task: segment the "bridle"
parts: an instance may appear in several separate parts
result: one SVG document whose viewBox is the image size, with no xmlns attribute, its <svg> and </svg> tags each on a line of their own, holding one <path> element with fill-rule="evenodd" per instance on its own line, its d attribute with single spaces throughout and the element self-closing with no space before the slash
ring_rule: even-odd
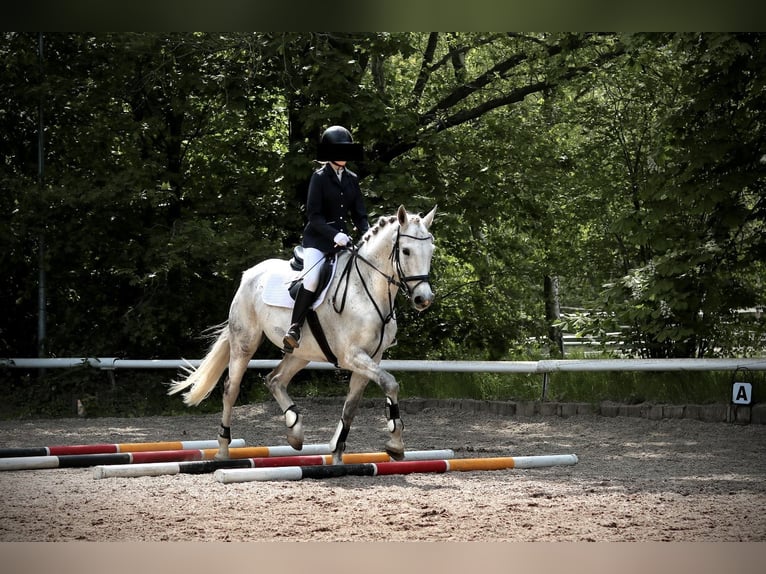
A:
<svg viewBox="0 0 766 574">
<path fill-rule="evenodd" d="M 349 281 L 352 268 L 355 269 L 362 285 L 369 299 L 372 303 L 382 323 L 378 346 L 370 356 L 376 355 L 382 344 L 387 324 L 395 317 L 394 308 L 395 296 L 388 290 L 389 305 L 388 312 L 384 314 L 371 293 L 363 277 L 360 266 L 360 262 L 365 264 L 373 270 L 384 277 L 389 285 L 394 285 L 410 300 L 414 291 L 421 283 L 429 281 L 429 274 L 406 276 L 404 272 L 400 258 L 400 238 L 404 237 L 420 241 L 433 241 L 433 235 L 421 237 L 401 233 L 401 228 L 398 228 L 396 238 L 391 253 L 388 258 L 393 263 L 394 275 L 386 274 L 373 263 L 360 254 L 356 246 L 345 247 L 351 254 L 342 271 L 332 299 L 334 310 L 340 314 L 345 308 L 350 283 Z M 345 284 L 339 307 L 337 301 L 341 286 Z M 412 281 L 418 282 L 413 286 L 409 286 Z"/>
<path fill-rule="evenodd" d="M 400 259 L 399 240 L 401 236 L 420 241 L 424 241 L 428 240 L 433 241 L 433 237 L 430 233 L 427 237 L 418 237 L 407 234 L 402 234 L 400 227 L 397 231 L 397 237 L 389 259 L 393 260 L 397 275 L 399 280 L 396 284 L 403 292 L 408 299 L 412 297 L 414 291 L 422 282 L 429 282 L 429 274 L 406 276 L 403 271 Z M 418 282 L 412 287 L 408 283 L 414 281 Z"/>
</svg>

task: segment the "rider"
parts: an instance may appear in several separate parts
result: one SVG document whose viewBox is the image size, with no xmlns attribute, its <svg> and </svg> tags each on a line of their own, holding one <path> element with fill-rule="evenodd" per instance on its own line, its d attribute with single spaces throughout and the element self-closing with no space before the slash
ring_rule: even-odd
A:
<svg viewBox="0 0 766 574">
<path fill-rule="evenodd" d="M 306 207 L 308 221 L 305 227 L 302 243 L 305 275 L 295 300 L 289 329 L 283 339 L 284 351 L 289 353 L 300 345 L 301 328 L 307 314 L 316 297 L 322 259 L 336 247 L 346 247 L 351 243 L 346 218 L 349 213 L 359 234 L 364 234 L 369 228 L 366 210 L 357 175 L 345 167 L 347 161 L 361 160 L 363 146 L 354 143 L 350 132 L 342 126 L 335 125 L 326 129 L 322 134 L 317 159 L 324 162 L 323 166 L 313 173 L 309 185 Z"/>
</svg>

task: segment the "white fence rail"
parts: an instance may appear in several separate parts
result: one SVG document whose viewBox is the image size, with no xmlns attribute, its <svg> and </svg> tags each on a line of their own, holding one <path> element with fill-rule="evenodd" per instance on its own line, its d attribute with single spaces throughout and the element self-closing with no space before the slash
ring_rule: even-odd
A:
<svg viewBox="0 0 766 574">
<path fill-rule="evenodd" d="M 440 361 L 418 360 L 382 360 L 380 366 L 390 371 L 471 372 L 546 374 L 555 372 L 640 371 L 733 371 L 740 369 L 759 371 L 766 370 L 766 357 L 759 358 L 661 359 L 591 359 L 520 361 Z M 104 370 L 131 369 L 176 369 L 199 366 L 201 360 L 141 360 L 102 357 L 98 358 L 18 358 L 0 359 L 0 368 L 39 369 L 88 367 Z M 274 369 L 279 360 L 251 360 L 248 366 L 253 369 Z M 324 362 L 310 362 L 306 369 L 336 370 L 332 364 Z"/>
<path fill-rule="evenodd" d="M 595 359 L 520 361 L 440 361 L 418 360 L 382 360 L 380 366 L 390 371 L 473 373 L 478 372 L 536 374 L 543 374 L 541 401 L 546 399 L 550 373 L 559 372 L 649 371 L 735 371 L 742 369 L 757 371 L 766 371 L 766 358 L 666 359 Z M 139 360 L 108 357 L 94 358 L 20 358 L 0 359 L 0 368 L 31 369 L 42 369 L 87 367 L 112 372 L 118 369 L 180 369 L 186 367 L 198 367 L 202 360 Z M 273 370 L 277 365 L 279 360 L 250 360 L 248 368 Z M 325 362 L 310 362 L 306 369 L 336 370 L 332 364 Z"/>
</svg>

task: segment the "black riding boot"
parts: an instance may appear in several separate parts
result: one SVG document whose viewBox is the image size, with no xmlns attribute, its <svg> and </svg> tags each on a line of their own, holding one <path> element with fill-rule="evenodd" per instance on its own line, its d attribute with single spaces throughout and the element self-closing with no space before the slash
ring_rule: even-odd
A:
<svg viewBox="0 0 766 574">
<path fill-rule="evenodd" d="M 301 327 L 310 308 L 315 298 L 315 292 L 307 290 L 301 285 L 296 297 L 292 313 L 291 324 L 283 340 L 284 351 L 290 353 L 300 345 L 301 331 Z"/>
</svg>

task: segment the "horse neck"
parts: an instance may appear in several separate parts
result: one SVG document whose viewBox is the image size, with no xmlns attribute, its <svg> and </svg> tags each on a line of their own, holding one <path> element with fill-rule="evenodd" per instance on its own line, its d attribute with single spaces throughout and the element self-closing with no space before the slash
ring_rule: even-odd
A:
<svg viewBox="0 0 766 574">
<path fill-rule="evenodd" d="M 365 259 L 369 264 L 362 262 L 357 262 L 361 277 L 371 291 L 380 297 L 387 296 L 386 292 L 394 294 L 398 288 L 396 284 L 390 281 L 389 278 L 397 279 L 393 261 L 391 255 L 394 240 L 392 235 L 396 233 L 398 228 L 390 225 L 390 228 L 368 239 L 359 249 L 359 255 Z"/>
</svg>

